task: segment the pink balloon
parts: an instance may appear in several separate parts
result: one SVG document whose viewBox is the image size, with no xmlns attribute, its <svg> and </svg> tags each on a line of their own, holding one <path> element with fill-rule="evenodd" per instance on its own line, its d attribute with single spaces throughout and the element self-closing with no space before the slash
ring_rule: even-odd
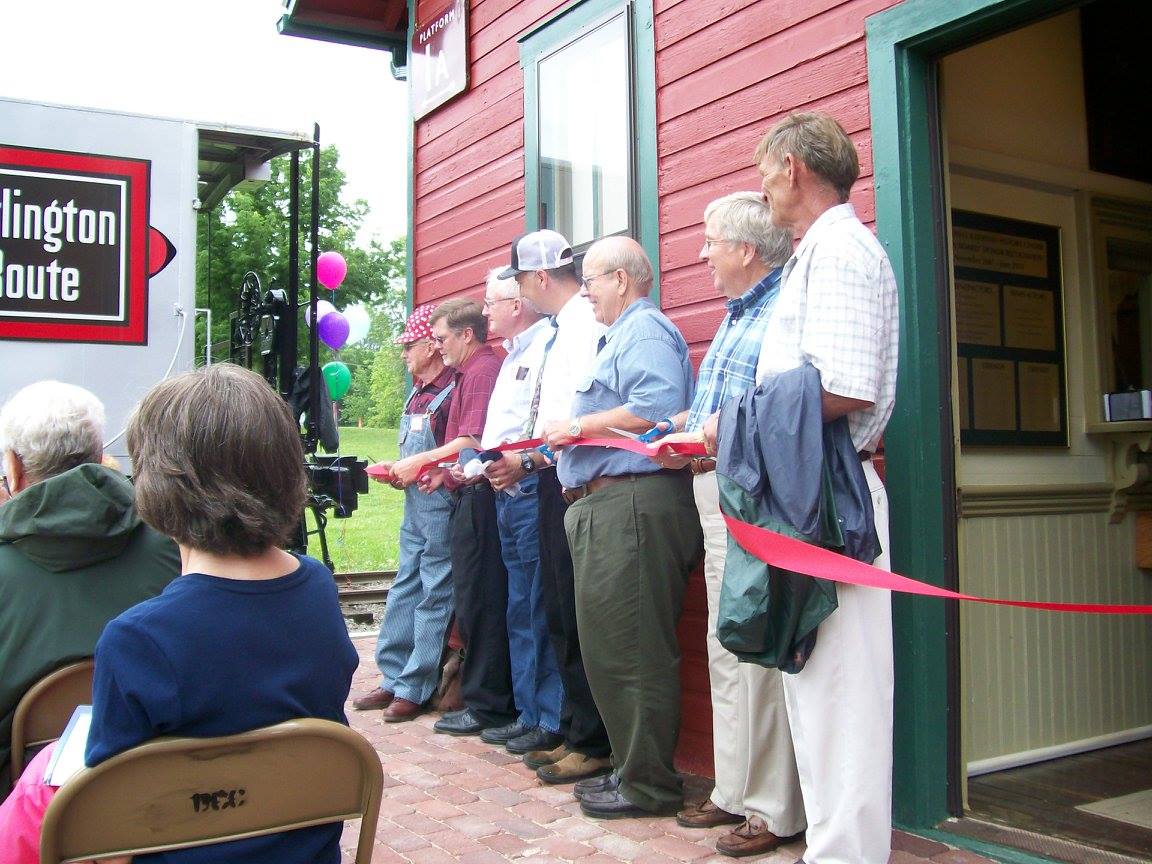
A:
<svg viewBox="0 0 1152 864">
<path fill-rule="evenodd" d="M 340 253 L 333 251 L 322 252 L 318 257 L 316 267 L 317 279 L 322 285 L 331 290 L 335 290 L 343 281 L 347 272 L 346 262 Z"/>
<path fill-rule="evenodd" d="M 338 311 L 333 311 L 319 319 L 317 330 L 320 339 L 333 350 L 338 350 L 344 346 L 347 341 L 349 333 L 349 323 L 343 314 Z"/>
<path fill-rule="evenodd" d="M 334 305 L 325 300 L 317 300 L 317 320 L 321 320 L 330 313 L 336 311 Z M 305 306 L 305 318 L 307 323 L 311 324 L 311 304 Z"/>
</svg>

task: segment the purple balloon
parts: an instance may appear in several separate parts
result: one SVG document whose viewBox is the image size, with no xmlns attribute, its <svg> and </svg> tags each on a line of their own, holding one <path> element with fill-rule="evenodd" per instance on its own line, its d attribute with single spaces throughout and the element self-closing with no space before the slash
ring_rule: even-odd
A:
<svg viewBox="0 0 1152 864">
<path fill-rule="evenodd" d="M 338 350 L 345 345 L 349 334 L 349 323 L 343 314 L 338 311 L 333 311 L 319 319 L 317 330 L 320 339 L 333 350 Z"/>
<path fill-rule="evenodd" d="M 317 280 L 328 289 L 333 290 L 337 289 L 344 279 L 347 272 L 347 266 L 345 260 L 340 253 L 333 251 L 327 251 L 318 256 L 316 266 Z"/>
</svg>

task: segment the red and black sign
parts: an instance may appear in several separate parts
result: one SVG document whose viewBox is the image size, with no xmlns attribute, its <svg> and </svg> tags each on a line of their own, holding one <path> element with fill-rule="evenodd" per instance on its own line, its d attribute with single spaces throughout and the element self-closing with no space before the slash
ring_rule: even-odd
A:
<svg viewBox="0 0 1152 864">
<path fill-rule="evenodd" d="M 141 345 L 147 343 L 147 284 L 149 267 L 149 201 L 150 161 L 19 147 L 0 146 L 0 338 Z"/>
</svg>

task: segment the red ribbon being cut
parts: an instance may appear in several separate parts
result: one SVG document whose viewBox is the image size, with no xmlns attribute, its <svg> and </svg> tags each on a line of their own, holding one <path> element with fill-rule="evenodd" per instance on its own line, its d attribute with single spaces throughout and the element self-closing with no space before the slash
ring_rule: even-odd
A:
<svg viewBox="0 0 1152 864">
<path fill-rule="evenodd" d="M 723 515 L 729 531 L 744 551 L 771 566 L 831 581 L 924 596 L 1051 611 L 1108 614 L 1152 614 L 1152 605 L 1133 605 L 1049 602 L 990 598 L 960 593 L 902 576 L 823 548 Z M 706 455 L 704 443 L 662 443 L 658 440 L 646 443 L 627 438 L 580 438 L 567 446 L 600 446 L 627 450 L 643 456 L 655 457 L 661 450 L 683 456 Z M 541 438 L 503 444 L 492 449 L 501 451 L 534 449 L 543 443 Z M 421 470 L 435 467 L 434 463 Z"/>
</svg>

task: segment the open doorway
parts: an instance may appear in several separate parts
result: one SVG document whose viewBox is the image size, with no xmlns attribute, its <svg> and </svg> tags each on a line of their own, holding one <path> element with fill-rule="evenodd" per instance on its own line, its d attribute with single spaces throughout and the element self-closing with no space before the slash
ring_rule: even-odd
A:
<svg viewBox="0 0 1152 864">
<path fill-rule="evenodd" d="M 1148 603 L 1152 595 L 1152 571 L 1142 568 L 1137 541 L 1149 513 L 1144 464 L 1152 450 L 1152 418 L 1138 395 L 1109 401 L 1105 394 L 1152 389 L 1152 160 L 1132 159 L 1132 138 L 1138 138 L 1125 95 L 1148 92 L 1148 73 L 1141 70 L 1151 19 L 1137 4 L 1100 0 L 953 52 L 939 60 L 940 125 L 948 241 L 958 569 L 961 590 L 977 595 L 1081 602 Z M 1068 615 L 967 604 L 959 614 L 960 767 L 964 818 L 951 827 L 957 831 L 1070 861 L 1089 861 L 1102 853 L 1152 861 L 1152 620 L 1142 617 Z"/>
</svg>

